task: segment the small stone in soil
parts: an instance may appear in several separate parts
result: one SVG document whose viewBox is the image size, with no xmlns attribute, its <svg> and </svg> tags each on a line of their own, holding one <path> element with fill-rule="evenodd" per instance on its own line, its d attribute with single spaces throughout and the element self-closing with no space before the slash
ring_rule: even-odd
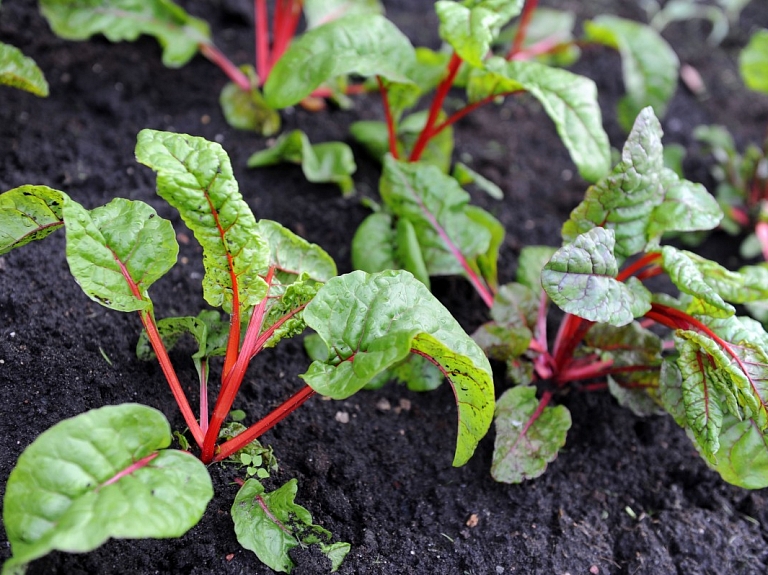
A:
<svg viewBox="0 0 768 575">
<path fill-rule="evenodd" d="M 350 418 L 349 413 L 341 411 L 340 411 L 336 413 L 335 418 L 336 421 L 344 424 L 349 423 Z"/>
</svg>

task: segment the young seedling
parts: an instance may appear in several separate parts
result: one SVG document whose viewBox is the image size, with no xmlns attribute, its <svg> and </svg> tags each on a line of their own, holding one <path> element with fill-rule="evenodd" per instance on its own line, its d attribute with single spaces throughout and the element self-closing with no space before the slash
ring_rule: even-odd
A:
<svg viewBox="0 0 768 575">
<path fill-rule="evenodd" d="M 66 255 L 72 274 L 90 299 L 114 310 L 138 312 L 146 333 L 139 342 L 139 355 L 147 355 L 149 347 L 157 358 L 204 465 L 224 461 L 243 449 L 317 393 L 336 399 L 346 399 L 385 371 L 413 354 L 434 364 L 453 386 L 460 418 L 454 465 L 465 464 L 490 425 L 495 401 L 490 368 L 485 355 L 421 283 L 408 273 L 394 270 L 369 275 L 361 271 L 337 277 L 334 261 L 319 247 L 308 243 L 272 220 L 257 220 L 239 193 L 228 157 L 220 145 L 192 136 L 145 130 L 138 135 L 136 159 L 157 172 L 157 193 L 176 209 L 203 248 L 203 296 L 209 305 L 222 308 L 230 317 L 224 328 L 216 311 L 205 311 L 197 317 L 156 319 L 148 288 L 174 265 L 178 251 L 174 229 L 147 204 L 120 199 L 89 211 L 63 193 L 43 186 L 24 186 L 0 195 L 0 254 L 64 227 L 67 240 Z M 236 435 L 222 430 L 252 360 L 261 350 L 302 332 L 308 326 L 316 331 L 325 350 L 324 359 L 314 361 L 301 377 L 306 384 L 266 416 Z M 57 538 L 72 538 L 68 523 L 50 522 L 40 528 L 33 519 L 31 510 L 4 515 L 14 554 L 13 565 L 25 563 L 33 557 L 23 549 L 33 544 L 36 557 L 52 549 L 70 549 Z M 248 539 L 265 536 L 280 515 L 251 479 L 243 486 L 259 504 L 233 509 L 236 529 Z M 198 351 L 193 355 L 199 378 L 199 409 L 196 415 L 170 360 L 167 350 L 183 332 L 197 339 Z M 288 550 L 300 542 L 320 542 L 335 566 L 343 556 L 338 546 L 328 543 L 323 530 L 282 524 L 285 536 L 277 560 L 260 555 L 273 569 L 285 568 Z M 73 495 L 55 476 L 44 488 L 75 501 L 99 491 L 99 483 L 80 484 Z M 210 358 L 223 355 L 219 392 L 212 410 L 208 404 Z M 128 527 L 112 530 L 106 520 L 88 550 L 110 536 L 141 537 L 143 532 Z M 130 465 L 114 474 L 102 470 L 96 475 L 117 484 L 134 477 L 136 469 Z M 285 512 L 306 524 L 309 515 L 290 508 Z M 142 468 L 151 466 L 151 454 L 141 453 Z M 185 498 L 169 485 L 169 493 L 185 505 Z M 68 505 L 57 505 L 54 513 L 68 513 Z M 18 505 L 6 497 L 5 510 Z M 109 454 L 109 441 L 100 450 Z M 78 466 L 91 464 L 76 458 Z M 128 430 L 126 440 L 135 441 Z"/>
</svg>

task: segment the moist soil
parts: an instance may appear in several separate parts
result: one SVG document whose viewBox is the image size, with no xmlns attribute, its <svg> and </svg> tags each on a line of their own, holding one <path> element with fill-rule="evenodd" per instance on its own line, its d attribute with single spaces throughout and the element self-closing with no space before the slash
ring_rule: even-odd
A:
<svg viewBox="0 0 768 575">
<path fill-rule="evenodd" d="M 489 477 L 494 431 L 483 440 L 467 466 L 452 468 L 457 413 L 449 385 L 421 395 L 392 383 L 377 391 L 362 392 L 341 403 L 316 397 L 262 438 L 275 449 L 281 468 L 267 483 L 271 489 L 294 477 L 299 481 L 298 502 L 308 508 L 316 521 L 353 546 L 339 573 L 352 574 L 761 574 L 768 572 L 768 490 L 748 491 L 726 484 L 700 460 L 684 432 L 668 417 L 637 418 L 604 393 L 569 393 L 558 398 L 574 417 L 565 448 L 542 477 L 519 485 L 498 484 Z M 39 183 L 63 190 L 89 208 L 118 196 L 146 201 L 175 224 L 181 248 L 179 264 L 151 289 L 157 316 L 196 315 L 201 308 L 201 252 L 175 213 L 154 194 L 154 173 L 134 162 L 135 135 L 143 128 L 185 132 L 220 142 L 230 155 L 242 193 L 259 218 L 275 219 L 330 252 L 343 272 L 351 271 L 349 241 L 367 212 L 359 197 L 375 196 L 379 167 L 355 144 L 357 197 L 343 198 L 335 187 L 309 184 L 295 165 L 249 171 L 246 158 L 268 144 L 264 138 L 227 127 L 216 101 L 226 78 L 200 56 L 179 70 L 164 69 L 155 40 L 113 44 L 100 37 L 80 43 L 57 39 L 30 0 L 5 0 L 0 11 L 0 40 L 17 46 L 39 63 L 51 85 L 51 97 L 43 99 L 0 86 L 0 189 Z M 139 317 L 107 310 L 86 298 L 68 272 L 61 231 L 53 237 L 0 257 L 0 483 L 2 487 L 22 450 L 42 431 L 65 418 L 105 405 L 136 401 L 160 409 L 179 431 L 185 426 L 157 364 L 137 361 L 134 351 L 140 329 Z M 501 281 L 512 281 L 521 246 L 559 243 L 559 229 L 586 189 L 540 105 L 523 95 L 477 111 L 456 125 L 456 156 L 501 186 L 506 198 L 498 202 L 472 189 L 473 201 L 495 214 L 508 230 L 500 255 Z M 684 62 L 700 72 L 706 91 L 696 96 L 681 83 L 663 121 L 666 142 L 685 146 L 687 176 L 712 188 L 711 161 L 691 137 L 695 125 L 720 123 L 731 129 L 740 147 L 762 141 L 768 121 L 768 98 L 746 92 L 739 79 L 736 56 L 756 27 L 768 27 L 768 4 L 755 0 L 745 9 L 722 46 L 707 46 L 708 24 L 700 20 L 674 24 L 663 33 Z M 210 468 L 216 493 L 200 523 L 178 540 L 111 541 L 87 555 L 53 553 L 31 564 L 29 574 L 263 574 L 273 572 L 237 543 L 229 513 L 243 470 L 216 465 Z M 309 361 L 297 339 L 257 357 L 236 404 L 254 421 L 298 389 Z M 237 63 L 252 62 L 251 2 L 244 0 L 182 2 L 191 13 L 210 21 L 217 44 Z M 311 113 L 299 108 L 283 112 L 284 127 L 304 129 L 312 141 L 349 140 L 348 127 L 353 120 L 382 118 L 377 95 L 358 98 L 354 109 Z M 615 148 L 625 141 L 613 110 L 623 90 L 619 55 L 605 48 L 586 48 L 573 70 L 597 81 L 606 129 Z M 429 1 L 385 1 L 389 16 L 417 44 L 438 47 L 437 21 Z M 463 279 L 435 280 L 434 292 L 470 332 L 488 317 L 482 302 Z M 545 5 L 575 10 L 580 20 L 606 12 L 643 21 L 644 14 L 635 3 L 604 0 L 587 3 L 561 1 Z M 730 267 L 738 266 L 738 240 L 716 233 L 701 249 Z M 330 565 L 316 548 L 294 551 L 297 575 L 327 573 Z M 194 368 L 184 349 L 171 354 L 193 404 L 197 403 Z M 498 368 L 497 394 L 510 386 Z M 7 559 L 11 548 L 4 542 L 0 555 Z"/>
</svg>

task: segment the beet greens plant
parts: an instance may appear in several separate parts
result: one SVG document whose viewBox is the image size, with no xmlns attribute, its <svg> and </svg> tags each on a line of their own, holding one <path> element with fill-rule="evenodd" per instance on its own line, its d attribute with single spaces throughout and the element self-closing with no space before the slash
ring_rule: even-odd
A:
<svg viewBox="0 0 768 575">
<path fill-rule="evenodd" d="M 310 244 L 272 220 L 257 221 L 239 193 L 228 156 L 219 145 L 197 137 L 143 129 L 136 145 L 136 159 L 157 172 L 157 193 L 176 209 L 203 248 L 203 296 L 210 306 L 222 309 L 230 318 L 227 326 L 212 309 L 193 317 L 156 319 L 148 288 L 176 262 L 178 248 L 173 227 L 145 203 L 119 199 L 89 211 L 62 192 L 43 186 L 23 186 L 0 195 L 0 254 L 65 227 L 67 260 L 74 278 L 91 299 L 111 309 L 138 313 L 145 331 L 138 348 L 152 348 L 199 454 L 199 461 L 190 454 L 166 449 L 171 442 L 170 425 L 158 411 L 136 404 L 100 408 L 64 422 L 45 432 L 23 453 L 9 479 L 4 502 L 4 520 L 14 556 L 4 566 L 8 573 L 54 549 L 78 552 L 93 549 L 109 537 L 178 537 L 199 521 L 213 492 L 205 465 L 226 460 L 250 444 L 316 393 L 344 400 L 411 354 L 435 366 L 452 383 L 460 415 L 454 466 L 466 463 L 492 422 L 495 392 L 487 357 L 421 283 L 406 271 L 392 271 L 370 274 L 360 271 L 337 277 L 335 263 L 320 247 Z M 231 511 L 239 541 L 275 570 L 289 571 L 292 565 L 287 551 L 298 545 L 318 543 L 336 569 L 350 547 L 345 543 L 330 543 L 330 532 L 312 524 L 308 511 L 294 504 L 295 480 L 269 493 L 256 478 L 246 480 Z M 314 361 L 301 377 L 306 384 L 264 418 L 235 434 L 225 425 L 251 360 L 263 349 L 302 332 L 307 326 L 315 330 L 325 351 L 323 361 Z M 193 358 L 199 375 L 199 407 L 196 414 L 167 352 L 182 333 L 190 333 L 199 343 Z M 210 359 L 223 355 L 219 390 L 212 410 L 208 404 Z M 239 459 L 249 465 L 263 453 L 250 451 Z"/>
</svg>

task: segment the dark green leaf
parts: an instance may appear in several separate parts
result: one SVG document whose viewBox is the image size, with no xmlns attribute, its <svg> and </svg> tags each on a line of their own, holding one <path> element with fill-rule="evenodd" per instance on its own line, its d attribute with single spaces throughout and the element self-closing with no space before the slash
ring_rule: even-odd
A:
<svg viewBox="0 0 768 575">
<path fill-rule="evenodd" d="M 26 563 L 51 551 L 86 552 L 96 548 L 110 538 L 161 538 L 180 537 L 200 520 L 214 492 L 205 465 L 188 453 L 166 449 L 171 443 L 171 429 L 165 417 L 157 410 L 136 403 L 100 408 L 61 422 L 39 436 L 22 454 L 7 483 L 4 501 L 3 517 L 13 556 L 4 568 Z"/>
<path fill-rule="evenodd" d="M 42 72 L 35 62 L 13 46 L 0 42 L 0 83 L 24 90 L 41 97 L 46 97 L 49 93 L 49 86 Z"/>
<path fill-rule="evenodd" d="M 0 194 L 0 255 L 4 254 L 15 248 L 20 247 L 34 240 L 42 239 L 63 225 L 62 208 L 66 195 L 62 192 L 43 186 L 37 186 L 25 185 Z"/>
</svg>

